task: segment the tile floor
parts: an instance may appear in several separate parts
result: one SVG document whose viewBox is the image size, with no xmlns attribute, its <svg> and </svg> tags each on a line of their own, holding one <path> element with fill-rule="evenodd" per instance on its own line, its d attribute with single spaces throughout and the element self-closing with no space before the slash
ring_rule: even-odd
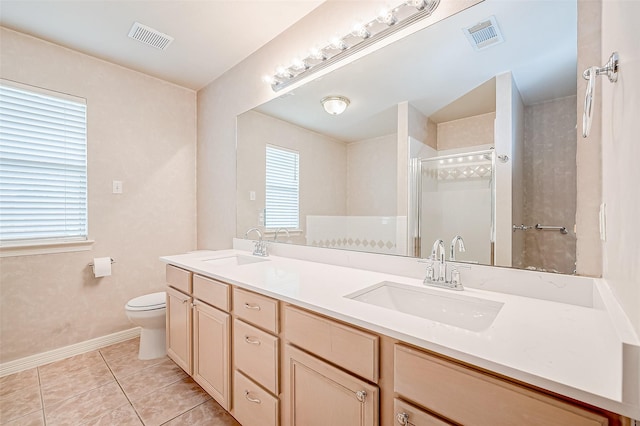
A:
<svg viewBox="0 0 640 426">
<path fill-rule="evenodd" d="M 119 426 L 138 425 L 157 425 L 178 426 L 183 425 L 240 426 L 237 422 L 171 360 L 167 357 L 154 360 L 141 361 L 137 359 L 138 339 L 133 339 L 91 352 L 0 378 L 0 424 L 16 426 L 47 425 L 115 425 Z"/>
</svg>

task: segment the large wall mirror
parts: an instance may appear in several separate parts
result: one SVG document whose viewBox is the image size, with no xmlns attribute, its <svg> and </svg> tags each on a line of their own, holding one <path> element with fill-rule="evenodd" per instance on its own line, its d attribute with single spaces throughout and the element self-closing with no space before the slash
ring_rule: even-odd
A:
<svg viewBox="0 0 640 426">
<path fill-rule="evenodd" d="M 463 238 L 466 251 L 455 253 L 459 261 L 574 274 L 576 257 L 574 225 L 576 215 L 577 1 L 505 1 L 485 0 L 237 117 L 237 234 L 241 239 L 249 228 L 260 227 L 272 240 L 278 228 L 278 242 L 428 258 L 434 240 L 443 239 L 448 245 L 457 235 Z M 329 115 L 320 100 L 333 95 L 348 98 L 350 102 L 343 114 Z M 478 46 L 464 29 L 481 27 L 493 42 Z"/>
</svg>

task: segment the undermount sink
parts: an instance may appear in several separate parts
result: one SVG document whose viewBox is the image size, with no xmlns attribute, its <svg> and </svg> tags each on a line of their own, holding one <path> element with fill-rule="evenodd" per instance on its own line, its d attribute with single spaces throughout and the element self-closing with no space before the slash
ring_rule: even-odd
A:
<svg viewBox="0 0 640 426">
<path fill-rule="evenodd" d="M 232 256 L 213 258 L 201 260 L 208 264 L 220 266 L 233 265 L 239 266 L 249 264 L 263 262 L 270 260 L 268 259 L 255 256 L 237 255 L 230 255 Z"/>
<path fill-rule="evenodd" d="M 366 288 L 346 296 L 351 299 L 385 308 L 473 331 L 481 331 L 486 329 L 492 324 L 503 305 L 502 303 L 459 294 L 445 294 L 445 293 L 403 284 L 385 281 Z"/>
</svg>

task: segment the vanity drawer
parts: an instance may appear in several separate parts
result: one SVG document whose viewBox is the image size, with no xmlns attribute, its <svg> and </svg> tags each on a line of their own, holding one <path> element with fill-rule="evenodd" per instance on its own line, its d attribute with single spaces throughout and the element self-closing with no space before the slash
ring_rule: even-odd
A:
<svg viewBox="0 0 640 426">
<path fill-rule="evenodd" d="M 287 305 L 284 309 L 284 327 L 286 339 L 291 343 L 368 380 L 377 383 L 379 370 L 379 337 Z"/>
<path fill-rule="evenodd" d="M 278 331 L 278 301 L 258 294 L 237 288 L 234 288 L 233 299 L 233 309 L 236 316 L 248 322 L 272 333 L 276 334 Z"/>
<path fill-rule="evenodd" d="M 234 390 L 233 394 L 234 416 L 243 426 L 274 426 L 278 424 L 278 414 L 279 410 L 278 405 L 278 399 L 271 395 L 238 371 L 234 371 Z"/>
<path fill-rule="evenodd" d="M 396 344 L 394 367 L 394 390 L 402 396 L 459 424 L 488 425 L 494 426 L 505 425 L 555 425 L 559 426 L 574 425 L 607 425 L 608 421 L 605 417 L 549 396 L 419 351 Z"/>
<path fill-rule="evenodd" d="M 278 356 L 279 352 L 278 345 L 278 338 L 259 329 L 236 319 L 234 322 L 234 353 L 235 367 L 276 395 L 278 394 Z"/>
<path fill-rule="evenodd" d="M 394 416 L 395 424 L 401 425 L 422 426 L 449 426 L 453 425 L 429 413 L 402 400 L 396 398 L 394 401 Z"/>
<path fill-rule="evenodd" d="M 227 312 L 230 310 L 230 287 L 229 285 L 216 280 L 197 275 L 193 275 L 193 296 L 198 299 L 214 307 Z"/>
<path fill-rule="evenodd" d="M 178 268 L 172 265 L 166 265 L 166 280 L 169 285 L 187 294 L 191 294 L 192 290 L 192 273 L 188 271 Z"/>
</svg>

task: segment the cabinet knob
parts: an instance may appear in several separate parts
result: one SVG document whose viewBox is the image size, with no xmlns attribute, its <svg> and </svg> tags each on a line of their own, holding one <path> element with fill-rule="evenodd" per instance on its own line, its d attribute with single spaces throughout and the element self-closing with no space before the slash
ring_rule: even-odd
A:
<svg viewBox="0 0 640 426">
<path fill-rule="evenodd" d="M 249 401 L 253 403 L 261 404 L 261 400 L 257 398 L 253 398 L 250 396 L 250 392 L 247 390 L 245 390 L 245 398 Z"/>
<path fill-rule="evenodd" d="M 251 344 L 255 345 L 259 345 L 261 344 L 260 340 L 254 337 L 246 336 L 245 337 L 245 342 Z"/>
<path fill-rule="evenodd" d="M 361 402 L 365 402 L 366 396 L 367 396 L 367 392 L 363 390 L 362 391 L 358 391 L 355 393 L 357 400 Z"/>
<path fill-rule="evenodd" d="M 397 422 L 401 425 L 409 425 L 409 416 L 407 413 L 401 412 L 403 413 L 398 413 L 396 417 Z"/>
<path fill-rule="evenodd" d="M 255 310 L 259 311 L 260 310 L 260 306 L 256 304 L 245 303 L 244 306 L 246 309 Z"/>
</svg>

